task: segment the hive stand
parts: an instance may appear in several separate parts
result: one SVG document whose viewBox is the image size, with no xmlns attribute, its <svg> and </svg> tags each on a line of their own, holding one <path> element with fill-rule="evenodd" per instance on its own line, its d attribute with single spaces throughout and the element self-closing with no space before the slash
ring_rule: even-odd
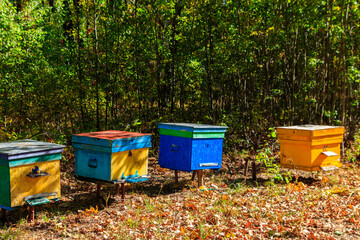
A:
<svg viewBox="0 0 360 240">
<path fill-rule="evenodd" d="M 2 208 L 1 210 L 2 218 L 1 217 L 2 221 L 3 222 L 5 222 L 3 223 L 7 222 L 7 214 L 6 210 Z"/>
<path fill-rule="evenodd" d="M 257 159 L 253 158 L 251 163 L 252 165 L 252 180 L 256 181 L 255 180 L 257 179 L 256 174 L 256 160 Z M 252 159 L 250 158 L 246 158 L 245 161 L 244 172 L 245 182 L 247 178 L 247 176 L 249 161 Z"/>
<path fill-rule="evenodd" d="M 202 187 L 203 185 L 204 187 L 204 175 L 203 170 L 195 170 L 192 172 L 192 176 L 191 181 L 194 181 L 195 179 L 196 174 L 198 178 L 198 188 Z M 178 184 L 179 182 L 178 180 L 179 172 L 178 170 L 174 170 L 175 172 L 175 183 Z"/>
<path fill-rule="evenodd" d="M 149 180 L 150 176 L 146 175 L 147 176 L 136 176 L 129 178 L 125 178 L 120 180 L 116 180 L 108 181 L 91 178 L 89 178 L 81 176 L 75 176 L 78 180 L 95 183 L 97 191 L 96 190 L 97 197 L 100 197 L 101 195 L 102 186 L 104 185 L 109 186 L 115 186 L 115 194 L 116 196 L 120 195 L 120 184 L 121 186 L 121 197 L 123 204 L 125 201 L 125 183 L 134 183 L 141 182 Z"/>
<path fill-rule="evenodd" d="M 31 222 L 35 220 L 35 206 L 45 204 L 50 202 L 50 200 L 46 198 L 55 194 L 39 194 L 38 196 L 34 196 L 37 198 L 30 198 L 33 196 L 25 197 L 25 200 L 29 208 L 28 213 L 28 221 Z M 2 217 L 1 219 L 3 223 L 7 222 L 7 211 L 11 211 L 15 209 L 2 206 L 0 206 L 1 210 Z M 52 201 L 56 201 L 59 199 L 52 199 Z"/>
</svg>

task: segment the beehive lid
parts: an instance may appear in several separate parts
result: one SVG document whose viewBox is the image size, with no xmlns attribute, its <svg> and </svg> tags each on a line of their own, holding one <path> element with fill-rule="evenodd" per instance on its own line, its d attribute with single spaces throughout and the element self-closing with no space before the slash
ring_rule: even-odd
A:
<svg viewBox="0 0 360 240">
<path fill-rule="evenodd" d="M 308 124 L 310 125 L 301 125 L 291 126 L 277 127 L 277 132 L 279 135 L 286 134 L 291 134 L 303 136 L 317 136 L 330 135 L 343 134 L 344 132 L 344 127 L 340 126 L 332 126 L 316 125 L 312 125 Z"/>
<path fill-rule="evenodd" d="M 114 130 L 107 131 L 103 131 L 87 133 L 76 134 L 72 136 L 73 143 L 77 143 L 95 145 L 99 146 L 112 147 L 118 147 L 131 144 L 136 144 L 143 143 L 151 141 L 151 134 L 147 134 L 135 132 L 120 131 Z"/>
<path fill-rule="evenodd" d="M 65 146 L 63 145 L 56 144 L 45 142 L 38 141 L 27 139 L 21 140 L 8 142 L 4 142 L 0 143 L 0 159 L 11 160 L 26 158 L 39 156 L 51 154 L 61 153 Z"/>
<path fill-rule="evenodd" d="M 226 132 L 227 126 L 220 126 L 203 124 L 185 123 L 158 123 L 158 128 L 162 128 L 165 129 L 182 131 L 197 132 Z"/>
</svg>

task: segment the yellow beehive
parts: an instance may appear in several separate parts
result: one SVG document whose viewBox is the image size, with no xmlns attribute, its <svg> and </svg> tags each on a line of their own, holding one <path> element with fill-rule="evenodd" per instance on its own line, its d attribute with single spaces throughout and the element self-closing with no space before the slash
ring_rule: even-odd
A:
<svg viewBox="0 0 360 240">
<path fill-rule="evenodd" d="M 283 167 L 309 171 L 313 171 L 331 169 L 337 167 L 341 167 L 342 163 L 340 161 L 340 144 L 343 141 L 344 127 L 325 126 L 317 125 L 302 125 L 300 126 L 277 127 L 278 140 L 280 143 L 280 149 L 281 153 L 280 158 L 280 163 Z"/>
</svg>

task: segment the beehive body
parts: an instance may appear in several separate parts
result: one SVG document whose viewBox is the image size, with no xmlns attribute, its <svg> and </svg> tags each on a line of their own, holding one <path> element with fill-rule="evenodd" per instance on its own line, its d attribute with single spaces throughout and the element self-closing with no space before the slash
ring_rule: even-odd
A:
<svg viewBox="0 0 360 240">
<path fill-rule="evenodd" d="M 64 146 L 55 144 L 46 143 L 30 140 L 23 140 L 0 144 L 0 207 L 7 209 L 23 205 L 26 203 L 24 198 L 40 194 L 51 194 L 47 199 L 55 199 L 61 197 L 60 178 L 60 166 L 61 152 Z M 31 177 L 28 175 L 37 167 L 40 171 L 48 173 L 43 176 Z"/>
<path fill-rule="evenodd" d="M 285 167 L 298 169 L 308 171 L 314 171 L 319 170 L 323 167 L 333 165 L 340 168 L 342 165 L 340 161 L 340 144 L 343 140 L 344 127 L 309 125 L 303 125 L 305 126 L 277 127 L 278 138 L 280 145 L 281 156 L 280 157 L 280 164 Z M 326 156 L 326 152 L 334 153 L 335 156 Z"/>
<path fill-rule="evenodd" d="M 188 171 L 188 172 L 196 170 L 211 169 L 221 169 L 222 157 L 223 138 L 227 127 L 197 124 L 177 123 L 160 123 L 158 124 L 160 135 L 159 164 L 161 167 L 175 170 Z"/>
<path fill-rule="evenodd" d="M 119 131 L 102 131 L 104 132 L 86 133 L 73 135 L 73 146 L 75 149 L 75 174 L 79 176 L 107 181 L 113 181 L 134 176 L 140 176 L 148 174 L 148 149 L 151 145 L 151 135 L 138 133 Z"/>
</svg>

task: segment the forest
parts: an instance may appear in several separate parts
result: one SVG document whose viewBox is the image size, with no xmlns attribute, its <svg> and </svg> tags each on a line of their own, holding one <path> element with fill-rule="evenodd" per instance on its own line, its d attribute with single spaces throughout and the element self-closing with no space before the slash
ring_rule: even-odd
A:
<svg viewBox="0 0 360 240">
<path fill-rule="evenodd" d="M 224 125 L 230 126 L 225 148 L 230 151 L 257 146 L 271 127 L 300 124 L 342 125 L 347 128 L 350 138 L 354 136 L 359 119 L 360 61 L 359 5 L 356 0 L 331 1 L 277 1 L 273 0 L 251 1 L 209 0 L 197 1 L 177 0 L 173 1 L 129 0 L 122 1 L 106 0 L 41 0 L 3 0 L 0 7 L 1 39 L 0 86 L 0 140 L 9 140 L 28 137 L 50 138 L 66 143 L 73 133 L 99 130 L 118 129 L 157 133 L 156 122 L 191 122 Z"/>
<path fill-rule="evenodd" d="M 0 0 L 0 142 L 31 139 L 68 145 L 63 154 L 61 183 L 64 199 L 49 209 L 43 207 L 39 209 L 38 222 L 33 225 L 22 222 L 26 213 L 19 211 L 15 214 L 9 227 L 0 228 L 0 238 L 13 239 L 25 236 L 30 239 L 62 238 L 113 239 L 258 239 L 281 238 L 320 239 L 357 239 L 360 235 L 360 187 L 358 183 L 360 155 L 360 3 L 355 0 L 68 0 Z M 152 146 L 150 150 L 149 169 L 156 180 L 144 185 L 127 186 L 129 201 L 121 206 L 121 199 L 104 194 L 102 205 L 89 196 L 92 186 L 74 179 L 74 156 L 71 139 L 73 134 L 102 130 L 115 130 L 151 133 Z M 157 167 L 159 144 L 158 122 L 180 122 L 228 126 L 224 140 L 223 168 L 216 174 L 208 172 L 205 177 L 211 190 L 199 192 L 188 175 L 180 175 L 180 184 L 172 185 L 173 172 Z M 344 167 L 335 173 L 305 174 L 295 170 L 285 172 L 276 165 L 279 160 L 279 146 L 276 141 L 276 127 L 307 124 L 345 126 L 343 158 Z M 261 167 L 257 181 L 251 181 L 241 175 L 245 158 L 256 159 Z"/>
</svg>

